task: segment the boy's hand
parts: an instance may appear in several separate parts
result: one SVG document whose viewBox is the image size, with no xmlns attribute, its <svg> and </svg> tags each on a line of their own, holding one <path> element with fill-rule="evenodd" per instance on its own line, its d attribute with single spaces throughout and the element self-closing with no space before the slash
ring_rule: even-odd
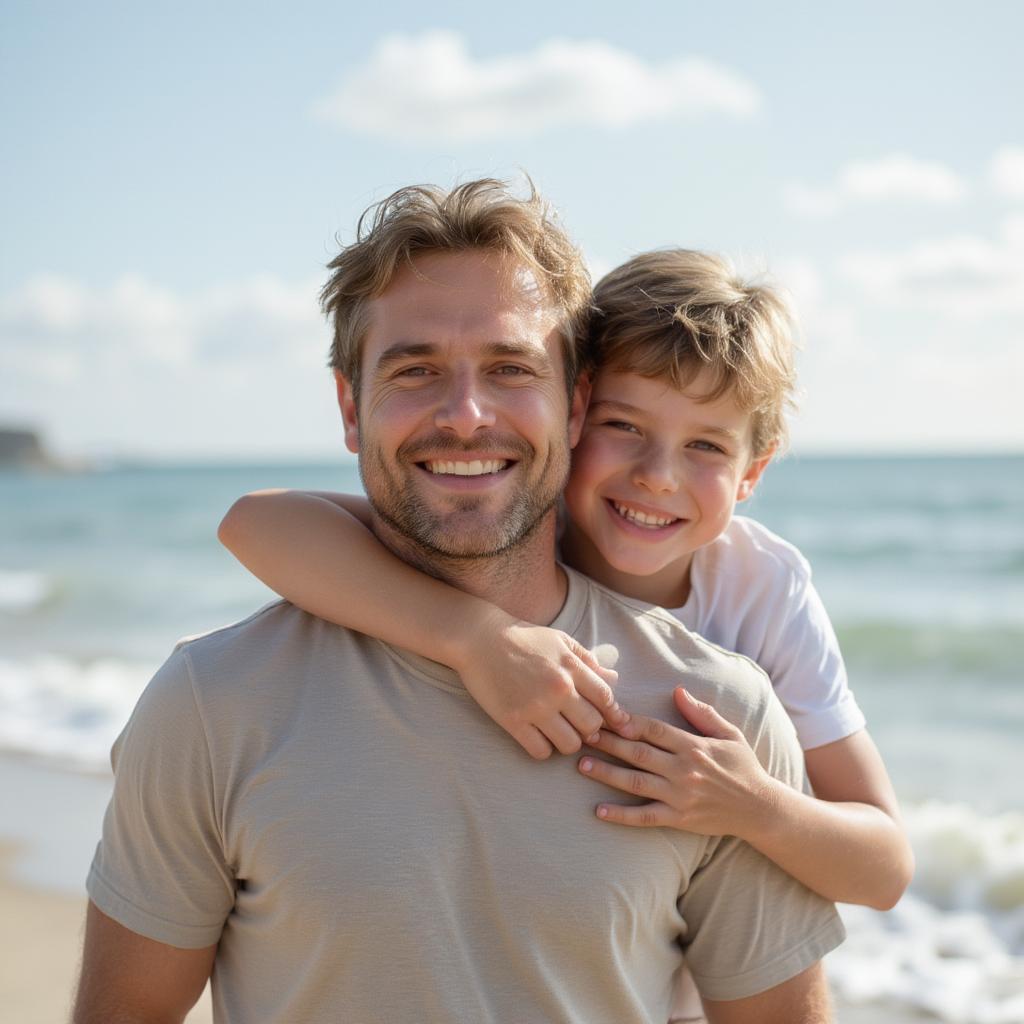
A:
<svg viewBox="0 0 1024 1024">
<path fill-rule="evenodd" d="M 623 727 L 630 718 L 618 705 L 610 686 L 619 678 L 614 670 L 603 668 L 586 648 L 560 630 L 514 621 L 475 639 L 476 650 L 469 652 L 462 666 L 456 666 L 467 689 L 487 714 L 537 760 L 549 757 L 553 749 L 566 754 L 577 753 L 585 742 L 596 737 L 602 726 Z"/>
<path fill-rule="evenodd" d="M 763 815 L 770 813 L 774 780 L 765 772 L 740 730 L 721 717 L 711 706 L 698 702 L 681 687 L 674 691 L 675 704 L 684 718 L 704 735 L 695 735 L 661 721 L 636 715 L 617 734 L 604 731 L 590 745 L 629 766 L 617 765 L 589 756 L 580 759 L 580 771 L 589 777 L 632 795 L 650 798 L 648 803 L 628 806 L 612 803 L 599 804 L 595 813 L 604 820 L 625 825 L 647 827 L 672 827 L 706 835 L 744 835 Z"/>
</svg>

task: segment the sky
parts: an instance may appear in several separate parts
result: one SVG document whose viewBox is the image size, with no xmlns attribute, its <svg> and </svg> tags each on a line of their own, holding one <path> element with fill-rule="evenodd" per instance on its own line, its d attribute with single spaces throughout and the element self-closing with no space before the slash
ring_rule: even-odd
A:
<svg viewBox="0 0 1024 1024">
<path fill-rule="evenodd" d="M 524 0 L 515 6 L 396 3 L 25 3 L 7 0 L 0 13 L 0 224 L 0 426 L 33 427 L 62 455 L 173 460 L 323 458 L 342 454 L 343 438 L 326 357 L 330 333 L 316 306 L 326 266 L 368 205 L 406 184 L 529 175 L 558 210 L 597 276 L 639 251 L 665 246 L 707 249 L 729 256 L 744 274 L 764 275 L 791 294 L 801 322 L 801 410 L 791 430 L 796 453 L 1024 452 L 1024 68 L 1024 4 L 1006 3 L 659 3 L 560 5 Z"/>
</svg>

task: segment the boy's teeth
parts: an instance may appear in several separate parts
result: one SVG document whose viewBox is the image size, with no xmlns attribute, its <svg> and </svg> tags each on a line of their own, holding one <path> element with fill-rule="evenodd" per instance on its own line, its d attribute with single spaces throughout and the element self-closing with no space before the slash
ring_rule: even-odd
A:
<svg viewBox="0 0 1024 1024">
<path fill-rule="evenodd" d="M 628 520 L 644 526 L 657 527 L 665 526 L 677 521 L 677 517 L 668 517 L 651 515 L 613 501 L 613 506 L 619 515 Z"/>
<path fill-rule="evenodd" d="M 507 460 L 475 460 L 473 461 L 430 461 L 425 464 L 428 471 L 434 474 L 475 476 L 498 473 L 508 465 Z"/>
</svg>

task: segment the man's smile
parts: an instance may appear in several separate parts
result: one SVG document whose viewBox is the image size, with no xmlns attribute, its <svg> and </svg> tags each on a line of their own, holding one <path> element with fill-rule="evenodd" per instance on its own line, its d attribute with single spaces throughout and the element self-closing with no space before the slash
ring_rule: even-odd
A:
<svg viewBox="0 0 1024 1024">
<path fill-rule="evenodd" d="M 483 492 L 493 490 L 509 479 L 519 461 L 505 458 L 490 457 L 455 459 L 451 458 L 418 460 L 414 463 L 416 468 L 429 483 L 443 492 Z"/>
<path fill-rule="evenodd" d="M 419 463 L 430 472 L 435 475 L 476 476 L 497 474 L 509 465 L 509 460 L 500 459 L 474 460 L 433 460 Z"/>
</svg>

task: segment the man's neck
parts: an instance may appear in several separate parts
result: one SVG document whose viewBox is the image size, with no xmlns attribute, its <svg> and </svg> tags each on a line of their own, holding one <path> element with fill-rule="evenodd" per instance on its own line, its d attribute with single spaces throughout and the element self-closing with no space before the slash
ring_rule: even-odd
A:
<svg viewBox="0 0 1024 1024">
<path fill-rule="evenodd" d="M 421 547 L 374 515 L 373 530 L 379 540 L 401 559 L 423 572 L 495 605 L 516 618 L 538 624 L 547 625 L 557 617 L 566 599 L 568 580 L 555 558 L 555 517 L 553 511 L 519 544 L 494 556 L 477 558 L 449 557 Z"/>
</svg>

